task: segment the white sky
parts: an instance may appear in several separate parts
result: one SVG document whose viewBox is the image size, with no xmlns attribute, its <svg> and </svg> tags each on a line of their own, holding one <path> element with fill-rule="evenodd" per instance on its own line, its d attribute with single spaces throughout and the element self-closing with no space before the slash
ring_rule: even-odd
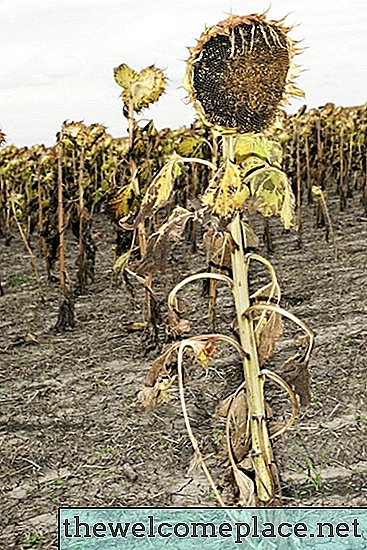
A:
<svg viewBox="0 0 367 550">
<path fill-rule="evenodd" d="M 158 127 L 177 127 L 184 124 L 190 124 L 194 116 L 193 107 L 184 103 L 185 92 L 180 88 L 185 70 L 186 46 L 192 46 L 206 25 L 212 25 L 225 18 L 230 11 L 242 15 L 263 11 L 269 7 L 271 0 L 20 0 L 0 0 L 1 36 L 0 65 L 0 128 L 6 133 L 8 142 L 21 146 L 39 143 L 53 144 L 56 133 L 64 120 L 83 120 L 88 124 L 95 122 L 103 123 L 114 136 L 125 135 L 126 127 L 119 97 L 120 90 L 113 79 L 113 67 L 125 62 L 138 70 L 153 63 L 166 70 L 169 80 L 168 93 L 154 106 L 144 112 L 143 117 L 154 118 Z M 273 0 L 268 18 L 278 19 L 289 13 L 288 22 L 300 24 L 293 31 L 292 36 L 303 41 L 308 48 L 297 60 L 307 69 L 297 81 L 306 93 L 306 101 L 309 106 L 317 106 L 332 101 L 340 105 L 355 105 L 367 102 L 367 2 L 363 0 Z M 302 103 L 295 101 L 294 105 L 297 109 Z"/>
</svg>

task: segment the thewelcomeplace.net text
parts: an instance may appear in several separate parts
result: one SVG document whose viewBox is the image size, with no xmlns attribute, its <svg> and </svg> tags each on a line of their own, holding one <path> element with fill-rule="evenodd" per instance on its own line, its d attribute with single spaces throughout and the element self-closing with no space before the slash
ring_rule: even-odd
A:
<svg viewBox="0 0 367 550">
<path fill-rule="evenodd" d="M 347 522 L 332 523 L 324 521 L 313 523 L 312 527 L 303 521 L 291 522 L 284 521 L 276 522 L 262 521 L 255 515 L 251 515 L 251 521 L 245 522 L 238 522 L 224 521 L 217 523 L 206 521 L 156 521 L 153 515 L 148 515 L 145 522 L 141 521 L 134 522 L 104 521 L 91 522 L 81 521 L 80 515 L 74 515 L 72 519 L 63 519 L 61 529 L 65 538 L 91 539 L 116 538 L 125 539 L 129 537 L 135 539 L 150 538 L 160 538 L 165 539 L 173 537 L 179 539 L 189 538 L 194 539 L 202 538 L 207 539 L 227 539 L 232 538 L 235 544 L 242 544 L 249 539 L 268 539 L 296 537 L 296 538 L 339 539 L 350 537 L 357 539 L 363 537 L 358 519 Z"/>
</svg>

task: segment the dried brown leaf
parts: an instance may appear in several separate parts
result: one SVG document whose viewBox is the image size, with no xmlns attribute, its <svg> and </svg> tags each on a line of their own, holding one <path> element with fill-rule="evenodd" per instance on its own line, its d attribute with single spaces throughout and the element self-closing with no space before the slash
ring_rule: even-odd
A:
<svg viewBox="0 0 367 550">
<path fill-rule="evenodd" d="M 283 365 L 281 369 L 281 375 L 284 379 L 292 388 L 299 397 L 302 406 L 307 406 L 310 402 L 311 398 L 310 383 L 310 376 L 307 364 L 301 361 L 299 354 L 287 360 Z"/>
<path fill-rule="evenodd" d="M 151 368 L 148 373 L 145 384 L 148 387 L 154 387 L 157 381 L 160 376 L 168 376 L 166 375 L 174 370 L 169 367 L 176 364 L 176 357 L 177 353 L 178 345 L 177 343 L 167 345 L 164 349 L 163 352 L 154 362 Z"/>
<path fill-rule="evenodd" d="M 138 393 L 137 398 L 138 402 L 146 409 L 150 409 L 154 408 L 157 404 L 158 402 L 158 398 L 159 390 L 158 390 L 154 387 L 145 387 Z"/>
<path fill-rule="evenodd" d="M 179 241 L 182 237 L 183 232 L 189 219 L 194 215 L 182 207 L 176 207 L 165 223 L 154 233 L 150 237 L 147 244 L 147 251 L 136 269 L 137 274 L 152 274 L 159 271 L 164 271 L 172 243 Z"/>
<path fill-rule="evenodd" d="M 183 334 L 190 332 L 191 328 L 189 321 L 185 319 L 180 319 L 179 315 L 172 309 L 169 309 L 168 314 L 168 321 L 171 333 L 175 337 L 181 336 Z"/>
<path fill-rule="evenodd" d="M 283 323 L 281 315 L 277 313 L 273 312 L 269 317 L 264 327 L 261 331 L 259 338 L 258 353 L 260 365 L 262 365 L 273 355 L 275 347 L 276 342 L 279 340 L 283 333 Z"/>
<path fill-rule="evenodd" d="M 167 377 L 166 378 L 160 377 L 162 378 L 158 379 L 154 387 L 145 387 L 139 392 L 137 397 L 138 401 L 144 408 L 148 410 L 153 408 L 160 404 L 164 404 L 169 403 L 171 394 L 170 389 L 176 377 Z"/>
<path fill-rule="evenodd" d="M 208 339 L 206 340 L 192 341 L 192 348 L 195 354 L 195 358 L 197 362 L 206 368 L 208 368 L 213 359 L 213 357 L 218 348 L 217 340 L 213 339 Z"/>
<path fill-rule="evenodd" d="M 238 462 L 242 460 L 247 454 L 249 450 L 248 417 L 248 409 L 246 401 L 246 397 L 244 392 L 240 392 L 234 399 L 232 394 L 218 404 L 215 413 L 216 417 L 225 421 L 231 408 L 231 446 L 233 455 Z"/>
<path fill-rule="evenodd" d="M 254 484 L 252 480 L 243 472 L 237 467 L 234 467 L 233 470 L 234 478 L 238 488 L 239 492 L 239 497 L 238 504 L 242 507 L 256 507 L 256 502 Z"/>
<path fill-rule="evenodd" d="M 223 269 L 226 271 L 231 271 L 231 259 L 230 248 L 228 240 L 225 235 L 220 233 L 216 232 L 214 228 L 210 228 L 206 233 L 203 240 L 203 245 L 207 252 L 207 258 L 211 265 L 218 269 Z"/>
<path fill-rule="evenodd" d="M 147 327 L 147 322 L 130 322 L 128 323 L 124 323 L 122 326 L 123 328 L 129 332 L 141 331 L 146 329 Z"/>
</svg>

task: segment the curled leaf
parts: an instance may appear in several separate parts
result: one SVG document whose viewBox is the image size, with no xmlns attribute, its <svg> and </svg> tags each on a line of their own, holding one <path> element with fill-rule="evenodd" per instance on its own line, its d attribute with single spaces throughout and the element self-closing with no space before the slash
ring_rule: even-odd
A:
<svg viewBox="0 0 367 550">
<path fill-rule="evenodd" d="M 137 273 L 151 274 L 165 269 L 166 263 L 169 256 L 171 245 L 181 239 L 187 223 L 189 219 L 193 217 L 192 213 L 185 209 L 180 207 L 176 207 L 171 214 L 166 222 L 154 233 L 149 238 L 146 253 L 137 267 Z"/>
<path fill-rule="evenodd" d="M 283 324 L 281 316 L 277 313 L 272 312 L 265 322 L 264 326 L 261 330 L 258 337 L 258 353 L 260 365 L 262 365 L 273 355 L 276 342 L 279 340 L 282 335 L 283 331 Z"/>
<path fill-rule="evenodd" d="M 139 73 L 138 73 L 126 64 L 124 63 L 114 69 L 114 77 L 117 84 L 123 88 L 127 90 L 130 88 L 133 83 L 137 81 L 139 77 Z"/>
<path fill-rule="evenodd" d="M 285 361 L 281 369 L 281 374 L 284 379 L 294 390 L 299 397 L 302 406 L 307 406 L 311 400 L 310 379 L 310 375 L 307 364 L 301 361 L 300 355 L 297 355 Z"/>
<path fill-rule="evenodd" d="M 168 321 L 171 333 L 175 337 L 177 337 L 190 332 L 191 328 L 189 321 L 185 319 L 180 319 L 179 315 L 172 309 L 169 309 L 168 316 Z"/>
<path fill-rule="evenodd" d="M 242 181 L 239 167 L 228 159 L 218 170 L 211 181 L 207 190 L 201 199 L 204 206 L 210 206 L 214 214 L 225 217 L 237 210 L 243 209 L 246 201 L 250 194 L 249 188 Z"/>
<path fill-rule="evenodd" d="M 174 179 L 181 174 L 181 168 L 178 162 L 181 159 L 180 158 L 174 159 L 165 164 L 149 186 L 142 201 L 140 210 L 137 217 L 135 224 L 136 225 L 144 221 L 148 217 L 149 217 L 156 211 L 167 203 L 171 196 L 173 189 Z"/>
</svg>

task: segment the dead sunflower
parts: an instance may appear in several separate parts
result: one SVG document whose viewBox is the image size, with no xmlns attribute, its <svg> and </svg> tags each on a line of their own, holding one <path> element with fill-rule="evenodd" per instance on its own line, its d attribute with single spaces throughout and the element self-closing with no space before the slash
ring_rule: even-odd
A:
<svg viewBox="0 0 367 550">
<path fill-rule="evenodd" d="M 264 15 L 255 14 L 247 16 L 230 15 L 227 19 L 204 31 L 195 47 L 190 49 L 190 54 L 184 86 L 189 93 L 190 98 L 203 121 L 207 124 L 221 131 L 225 129 L 236 132 L 261 132 L 273 122 L 278 106 L 287 102 L 287 96 L 304 94 L 291 81 L 299 72 L 293 62 L 294 56 L 297 52 L 296 43 L 288 35 L 290 28 L 284 26 L 284 21 L 267 21 Z"/>
</svg>

